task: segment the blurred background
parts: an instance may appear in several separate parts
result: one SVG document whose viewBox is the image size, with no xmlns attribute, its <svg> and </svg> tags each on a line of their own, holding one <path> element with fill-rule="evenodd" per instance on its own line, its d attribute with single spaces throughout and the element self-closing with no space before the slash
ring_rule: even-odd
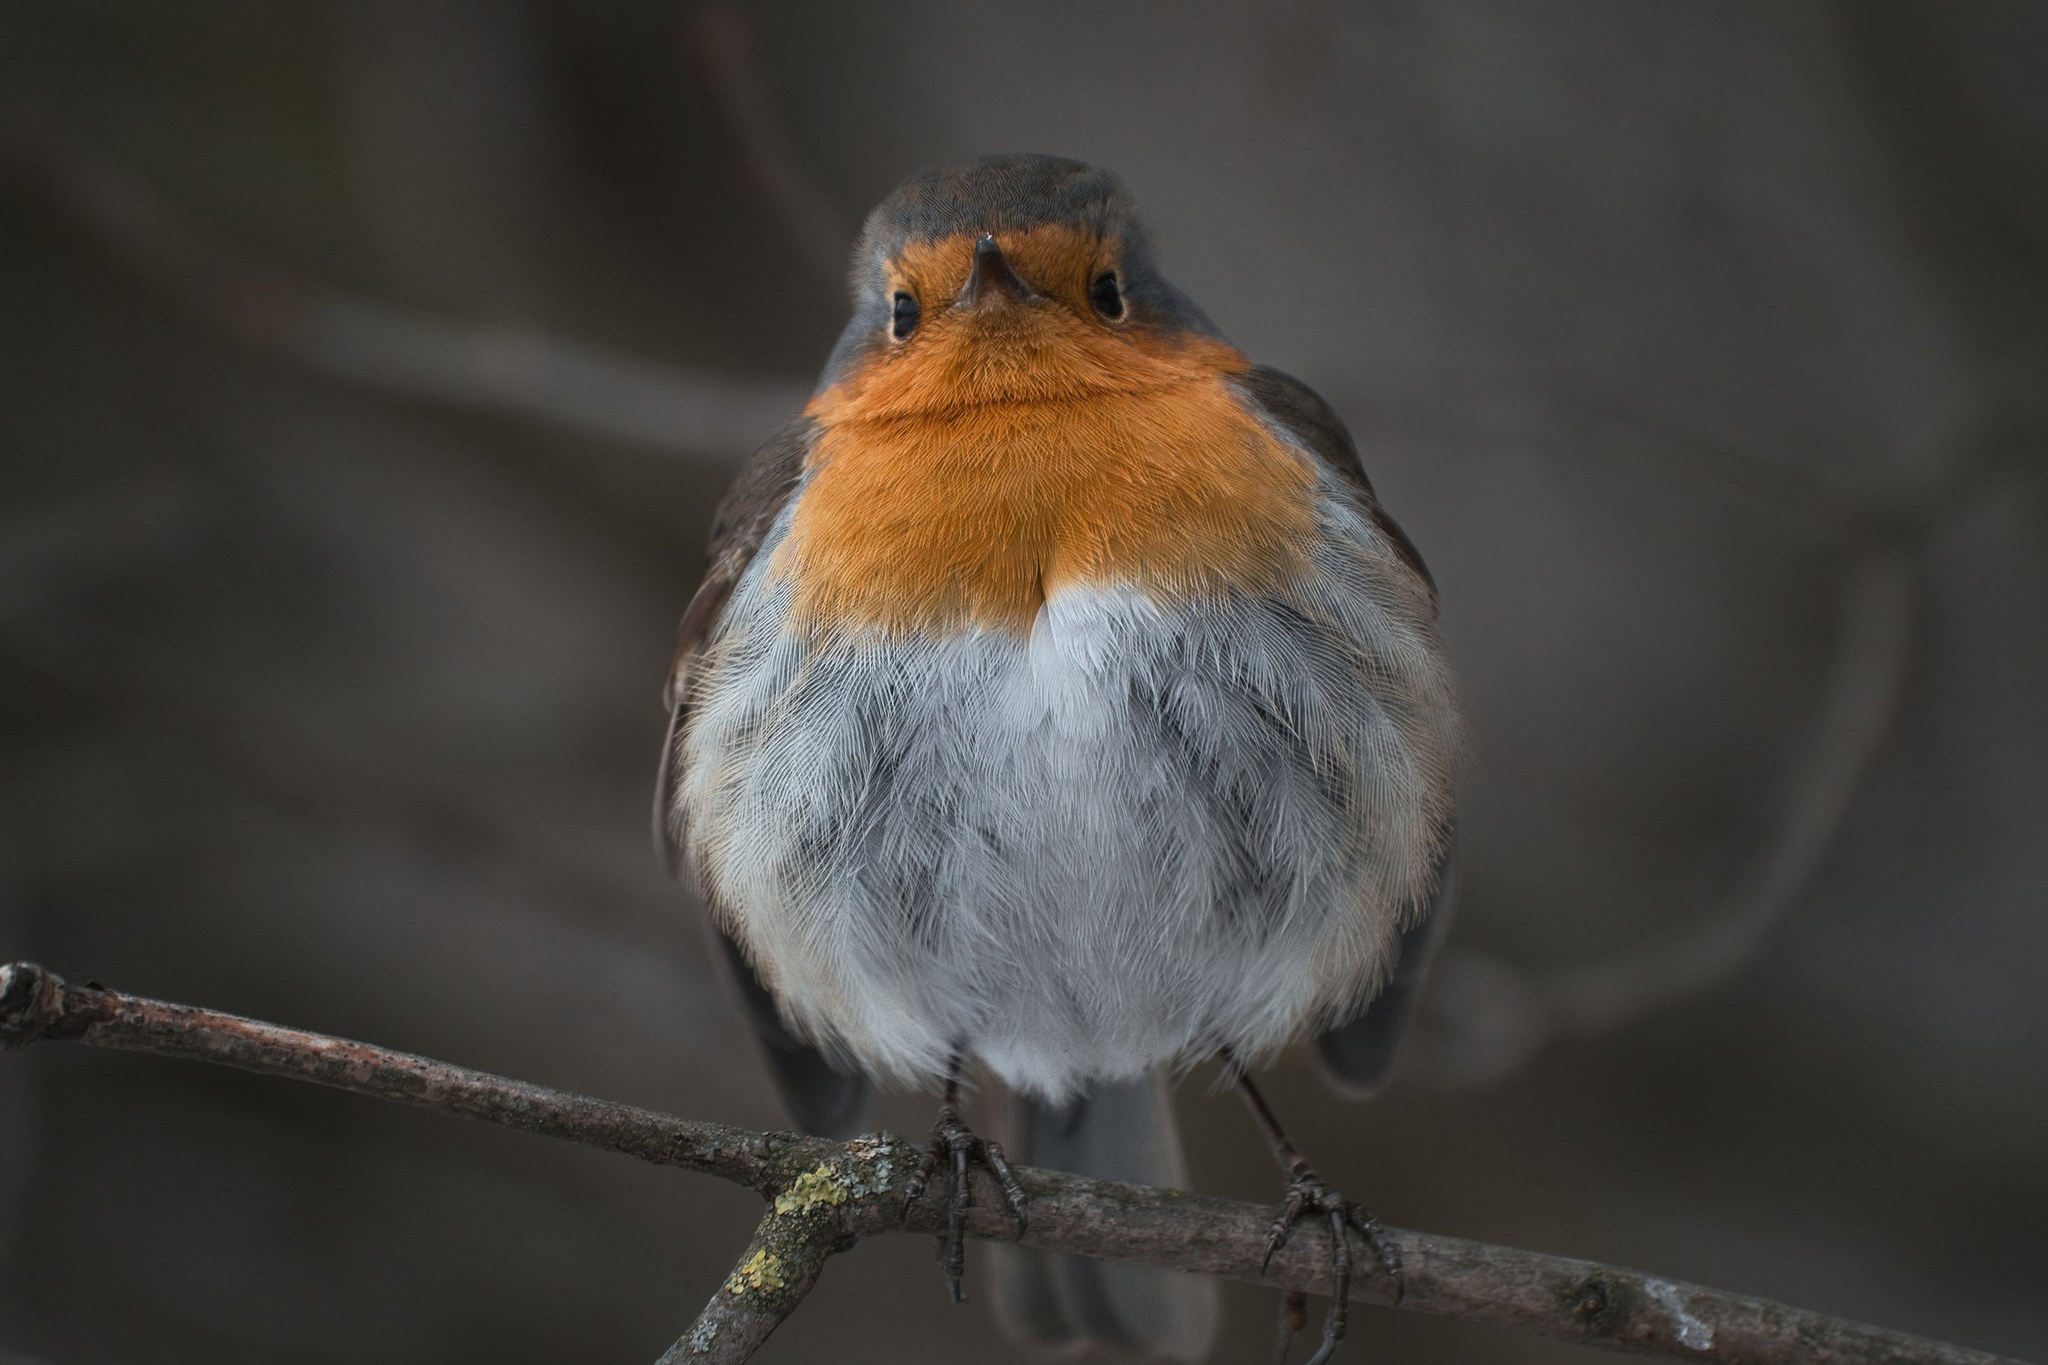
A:
<svg viewBox="0 0 2048 1365">
<path fill-rule="evenodd" d="M 1118 168 L 1149 210 L 1168 271 L 1250 355 L 1306 378 L 1349 419 L 1384 499 L 1431 560 L 1478 736 L 1464 820 L 1468 899 L 1403 1084 L 1366 1108 L 1329 1099 L 1298 1059 L 1270 1091 L 1325 1176 L 1396 1224 L 1618 1262 L 2022 1356 L 2048 1345 L 2048 79 L 2048 8 L 2032 2 L 1470 3 L 692 5 L 671 0 L 373 0 L 315 5 L 11 0 L 0 35 L 0 957 L 698 1117 L 782 1126 L 681 891 L 662 882 L 646 833 L 663 672 L 718 490 L 747 447 L 799 403 L 844 317 L 843 254 L 863 212 L 911 170 L 989 150 L 1054 150 Z M 54 1047 L 0 1057 L 0 1361 L 653 1361 L 723 1278 L 757 1214 L 753 1197 L 705 1178 L 218 1068 Z M 982 1306 L 952 1310 L 923 1239 L 888 1238 L 843 1257 L 761 1360 L 1010 1360 Z M 1579 1349 L 1470 1325 L 1362 1310 L 1347 1360 L 1567 1362 Z M 1199 1188 L 1267 1201 L 1280 1186 L 1249 1122 L 1199 1074 L 1182 1092 Z M 1233 1284 L 1222 1360 L 1264 1358 L 1275 1296 Z M 930 1099 L 891 1097 L 878 1120 L 921 1129 Z"/>
</svg>

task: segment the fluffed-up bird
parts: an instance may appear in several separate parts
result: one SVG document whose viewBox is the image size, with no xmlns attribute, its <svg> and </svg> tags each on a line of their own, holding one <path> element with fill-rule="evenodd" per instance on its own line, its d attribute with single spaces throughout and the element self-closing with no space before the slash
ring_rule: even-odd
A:
<svg viewBox="0 0 2048 1365">
<path fill-rule="evenodd" d="M 1460 722 L 1428 570 L 1376 497 L 1345 426 L 1320 397 L 1290 376 L 1251 363 L 1159 270 L 1128 195 L 1114 175 L 1065 158 L 1008 154 L 916 175 L 869 216 L 853 258 L 853 313 L 805 410 L 749 459 L 717 513 L 705 579 L 686 609 L 672 672 L 656 822 L 672 867 L 688 862 L 792 1118 L 814 1134 L 856 1132 L 874 1081 L 944 1092 L 918 1191 L 937 1164 L 957 1210 L 970 1198 L 969 1160 L 988 1167 L 1020 1220 L 1029 1213 L 1010 1160 L 1149 1184 L 1186 1183 L 1167 1087 L 1197 1061 L 1225 1060 L 1288 1175 L 1275 1246 L 1303 1219 L 1321 1226 L 1341 1279 L 1358 1242 L 1397 1280 L 1400 1268 L 1370 1215 L 1316 1178 L 1244 1073 L 1306 1037 L 1340 1091 L 1365 1095 L 1382 1085 L 1449 910 Z M 1215 1289 L 1205 1278 L 999 1248 L 998 1298 L 1007 1321 L 1032 1343 L 1140 1359 L 1198 1360 L 1214 1331 Z M 1007 1098 L 1008 1155 L 962 1122 L 959 1088 L 977 1074 Z M 943 1260 L 957 1298 L 963 1258 L 957 1224 Z M 1340 1286 L 1317 1359 L 1345 1329 Z"/>
</svg>

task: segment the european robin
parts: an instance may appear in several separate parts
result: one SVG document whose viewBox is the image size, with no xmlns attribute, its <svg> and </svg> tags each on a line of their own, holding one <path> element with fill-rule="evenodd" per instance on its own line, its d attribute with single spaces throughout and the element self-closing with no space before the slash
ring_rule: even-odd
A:
<svg viewBox="0 0 2048 1365">
<path fill-rule="evenodd" d="M 1243 1073 L 1307 1036 L 1339 1089 L 1361 1095 L 1382 1085 L 1448 911 L 1460 724 L 1430 574 L 1375 495 L 1344 424 L 1310 388 L 1244 357 L 1159 271 L 1128 194 L 1109 172 L 1058 157 L 1007 154 L 914 176 L 869 216 L 853 256 L 853 313 L 805 410 L 747 461 L 716 515 L 707 572 L 682 620 L 656 819 L 672 866 L 686 856 L 791 1116 L 814 1134 L 857 1131 L 873 1081 L 944 1090 L 913 1200 L 943 1160 L 956 1219 L 942 1261 L 957 1300 L 970 1161 L 989 1167 L 1020 1224 L 1029 1213 L 1004 1151 L 961 1122 L 958 1090 L 970 1062 L 1007 1094 L 1011 1156 L 1092 1175 L 1156 1184 L 1186 1183 L 1166 1086 L 1198 1060 L 1224 1058 L 1288 1174 L 1274 1247 L 1304 1218 L 1329 1228 L 1337 1287 L 1318 1360 L 1340 1336 L 1354 1236 L 1398 1283 L 1399 1265 L 1370 1215 L 1316 1178 Z M 1199 1359 L 1214 1328 L 1214 1288 L 1205 1278 L 1003 1249 L 997 1293 L 1009 1323 L 1034 1343 L 1140 1358 Z"/>
</svg>

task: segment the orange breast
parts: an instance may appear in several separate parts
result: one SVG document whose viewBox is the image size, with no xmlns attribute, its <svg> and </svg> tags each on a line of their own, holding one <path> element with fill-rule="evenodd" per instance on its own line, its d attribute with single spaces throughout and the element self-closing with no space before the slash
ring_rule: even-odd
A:
<svg viewBox="0 0 2048 1365">
<path fill-rule="evenodd" d="M 1234 399 L 1225 380 L 1248 367 L 1241 354 L 1218 340 L 1119 336 L 1065 310 L 1040 306 L 989 317 L 940 315 L 921 346 L 879 356 L 810 405 L 821 431 L 788 536 L 776 553 L 772 570 L 793 579 L 796 622 L 811 627 L 1027 629 L 1048 596 L 1075 585 L 1127 585 L 1170 598 L 1272 586 L 1303 568 L 1313 534 L 1313 473 L 1303 455 L 1276 439 Z"/>
</svg>

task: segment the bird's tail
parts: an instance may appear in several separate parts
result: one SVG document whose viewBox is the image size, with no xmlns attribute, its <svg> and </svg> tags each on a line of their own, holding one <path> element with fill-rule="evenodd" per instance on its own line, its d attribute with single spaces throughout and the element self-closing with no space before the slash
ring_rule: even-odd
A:
<svg viewBox="0 0 2048 1365">
<path fill-rule="evenodd" d="M 1215 1333 L 1219 1309 L 1217 1284 L 1208 1276 L 996 1245 L 996 1292 L 1000 1315 L 1009 1332 L 1025 1346 L 1044 1354 L 1135 1362 L 1196 1362 L 1205 1358 Z M 1003 1133 L 1012 1161 L 1090 1176 L 1156 1186 L 1185 1187 L 1187 1177 L 1168 1087 L 1157 1075 L 1129 1082 L 1098 1085 L 1074 1103 L 1051 1108 L 1014 1094 L 1005 1097 Z"/>
</svg>

